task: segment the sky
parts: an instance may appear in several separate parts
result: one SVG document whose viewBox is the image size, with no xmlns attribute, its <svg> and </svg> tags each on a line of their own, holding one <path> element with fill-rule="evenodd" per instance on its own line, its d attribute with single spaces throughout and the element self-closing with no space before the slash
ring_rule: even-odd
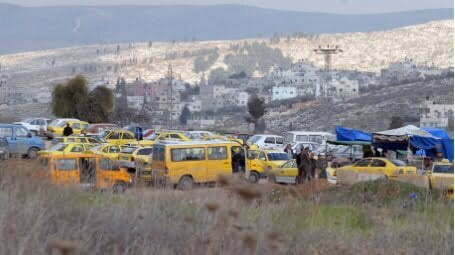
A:
<svg viewBox="0 0 455 255">
<path fill-rule="evenodd" d="M 261 7 L 265 8 L 289 10 L 319 12 L 324 12 L 345 14 L 350 13 L 361 14 L 374 13 L 393 12 L 422 9 L 453 8 L 454 4 L 453 0 L 0 0 L 2 2 L 16 4 L 26 6 L 40 6 L 73 5 L 162 5 L 183 4 L 196 5 L 219 4 L 241 4 Z"/>
</svg>

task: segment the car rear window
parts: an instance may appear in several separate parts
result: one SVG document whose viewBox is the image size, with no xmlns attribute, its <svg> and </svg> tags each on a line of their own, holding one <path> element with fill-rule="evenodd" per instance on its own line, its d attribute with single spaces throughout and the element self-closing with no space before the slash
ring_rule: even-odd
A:
<svg viewBox="0 0 455 255">
<path fill-rule="evenodd" d="M 433 168 L 433 172 L 436 173 L 452 173 L 453 175 L 454 171 L 454 166 L 452 165 L 435 165 Z"/>
</svg>

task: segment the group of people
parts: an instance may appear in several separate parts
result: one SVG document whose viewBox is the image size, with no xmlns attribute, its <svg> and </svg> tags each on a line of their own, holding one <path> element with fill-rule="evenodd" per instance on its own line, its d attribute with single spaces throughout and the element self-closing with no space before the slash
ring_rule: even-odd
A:
<svg viewBox="0 0 455 255">
<path fill-rule="evenodd" d="M 284 151 L 296 160 L 297 169 L 298 169 L 297 183 L 300 184 L 304 183 L 305 181 L 309 181 L 316 178 L 316 171 L 318 167 L 318 163 L 313 152 L 312 153 L 308 147 L 303 148 L 300 152 L 294 153 L 290 144 L 285 147 Z"/>
</svg>

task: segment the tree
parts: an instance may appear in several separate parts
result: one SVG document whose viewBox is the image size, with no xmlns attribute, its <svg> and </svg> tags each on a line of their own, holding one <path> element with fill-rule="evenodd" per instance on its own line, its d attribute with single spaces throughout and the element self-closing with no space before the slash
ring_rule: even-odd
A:
<svg viewBox="0 0 455 255">
<path fill-rule="evenodd" d="M 254 132 L 256 133 L 265 131 L 265 122 L 261 120 L 263 116 L 266 112 L 264 99 L 259 97 L 256 95 L 252 95 L 249 99 L 247 105 L 247 107 L 249 115 L 246 119 L 249 123 L 253 123 L 255 125 Z"/>
<path fill-rule="evenodd" d="M 181 114 L 179 118 L 180 124 L 183 126 L 187 125 L 187 120 L 191 117 L 191 113 L 188 107 L 185 105 L 182 110 Z"/>
<path fill-rule="evenodd" d="M 88 92 L 87 81 L 84 77 L 79 75 L 69 81 L 65 84 L 60 84 L 55 87 L 52 93 L 52 111 L 57 117 L 66 118 L 76 118 L 92 122 L 107 122 L 112 111 L 113 105 L 113 94 L 111 90 L 103 86 L 95 88 L 92 92 Z"/>
<path fill-rule="evenodd" d="M 403 119 L 399 116 L 393 116 L 392 115 L 390 124 L 389 129 L 393 129 L 400 128 L 400 127 L 404 126 L 404 123 Z"/>
</svg>

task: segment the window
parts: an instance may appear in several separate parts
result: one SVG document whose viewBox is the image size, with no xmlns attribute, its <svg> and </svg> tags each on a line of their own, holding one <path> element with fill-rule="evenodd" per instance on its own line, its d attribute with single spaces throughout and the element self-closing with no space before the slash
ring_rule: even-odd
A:
<svg viewBox="0 0 455 255">
<path fill-rule="evenodd" d="M 322 136 L 320 135 L 310 135 L 309 140 L 311 142 L 315 142 L 321 144 L 323 140 Z"/>
<path fill-rule="evenodd" d="M 272 161 L 281 161 L 288 160 L 290 159 L 288 154 L 286 153 L 277 153 L 273 152 L 275 153 L 268 153 L 267 155 L 269 160 Z"/>
<path fill-rule="evenodd" d="M 153 148 L 152 159 L 158 161 L 164 161 L 165 159 L 165 148 L 162 146 L 154 146 Z"/>
<path fill-rule="evenodd" d="M 59 159 L 57 160 L 56 161 L 56 169 L 59 170 L 63 171 L 66 170 L 77 170 L 77 164 L 76 159 Z"/>
<path fill-rule="evenodd" d="M 258 159 L 260 160 L 264 160 L 265 161 L 267 159 L 265 153 L 264 152 L 260 152 Z"/>
<path fill-rule="evenodd" d="M 296 141 L 299 142 L 307 142 L 309 141 L 309 137 L 306 135 L 297 135 L 296 137 Z"/>
<path fill-rule="evenodd" d="M 369 160 L 362 160 L 355 163 L 354 166 L 359 167 L 363 167 L 368 166 L 371 160 L 367 159 Z"/>
<path fill-rule="evenodd" d="M 109 153 L 119 153 L 120 152 L 120 148 L 117 146 L 110 146 L 109 149 Z"/>
<path fill-rule="evenodd" d="M 108 137 L 107 139 L 113 139 L 115 140 L 120 139 L 120 134 L 117 132 L 112 132 Z"/>
<path fill-rule="evenodd" d="M 261 136 L 254 135 L 256 136 L 252 136 L 248 141 L 248 143 L 253 144 L 257 143 L 261 138 Z"/>
<path fill-rule="evenodd" d="M 39 121 L 38 120 L 34 120 L 29 123 L 32 125 L 39 125 Z"/>
<path fill-rule="evenodd" d="M 288 161 L 281 166 L 283 168 L 297 168 L 296 162 L 295 160 L 291 160 L 289 161 Z"/>
<path fill-rule="evenodd" d="M 434 165 L 433 169 L 433 173 L 449 173 L 453 174 L 454 173 L 454 169 L 453 165 Z"/>
<path fill-rule="evenodd" d="M 276 140 L 276 144 L 283 144 L 284 142 L 283 138 L 279 137 L 277 137 Z"/>
<path fill-rule="evenodd" d="M 177 149 L 172 149 L 171 151 L 171 155 L 172 161 L 177 161 L 175 162 L 182 161 L 187 161 L 204 160 L 205 158 L 205 152 L 204 148 L 179 148 Z"/>
<path fill-rule="evenodd" d="M 13 136 L 13 132 L 12 128 L 10 128 L 0 127 L 0 137 L 11 137 Z"/>
<path fill-rule="evenodd" d="M 16 136 L 19 137 L 25 137 L 28 135 L 28 131 L 25 128 L 19 127 L 17 128 L 16 129 Z"/>
<path fill-rule="evenodd" d="M 74 123 L 70 126 L 74 129 L 80 129 L 80 123 Z"/>
<path fill-rule="evenodd" d="M 140 149 L 137 154 L 138 155 L 151 155 L 153 150 L 152 148 L 146 148 L 144 149 Z"/>
<path fill-rule="evenodd" d="M 119 169 L 118 165 L 117 165 L 113 160 L 105 158 L 101 158 L 103 159 L 100 159 L 100 168 L 101 170 L 114 171 L 118 171 Z"/>
<path fill-rule="evenodd" d="M 374 161 L 373 159 L 371 166 L 374 167 L 385 167 L 386 165 L 386 163 L 384 161 L 375 159 Z"/>
<path fill-rule="evenodd" d="M 264 141 L 264 143 L 274 144 L 275 142 L 275 138 L 273 137 L 267 137 Z"/>
<path fill-rule="evenodd" d="M 169 134 L 170 138 L 175 139 L 181 139 L 179 135 L 177 134 L 170 134 L 170 136 Z"/>
<path fill-rule="evenodd" d="M 227 159 L 227 148 L 225 147 L 211 147 L 207 148 L 208 159 L 210 160 L 214 160 Z"/>
<path fill-rule="evenodd" d="M 96 139 L 92 138 L 88 138 L 88 142 L 91 143 L 98 143 L 98 141 Z"/>
<path fill-rule="evenodd" d="M 406 163 L 400 160 L 391 160 L 394 165 L 399 166 L 406 166 Z"/>
<path fill-rule="evenodd" d="M 127 154 L 131 154 L 138 148 L 134 147 L 126 147 L 122 149 L 121 149 L 120 153 Z"/>
<path fill-rule="evenodd" d="M 130 133 L 123 133 L 123 139 L 134 139 L 134 135 L 133 137 Z"/>
<path fill-rule="evenodd" d="M 82 146 L 74 146 L 71 150 L 71 152 L 83 152 L 84 150 Z"/>
</svg>

